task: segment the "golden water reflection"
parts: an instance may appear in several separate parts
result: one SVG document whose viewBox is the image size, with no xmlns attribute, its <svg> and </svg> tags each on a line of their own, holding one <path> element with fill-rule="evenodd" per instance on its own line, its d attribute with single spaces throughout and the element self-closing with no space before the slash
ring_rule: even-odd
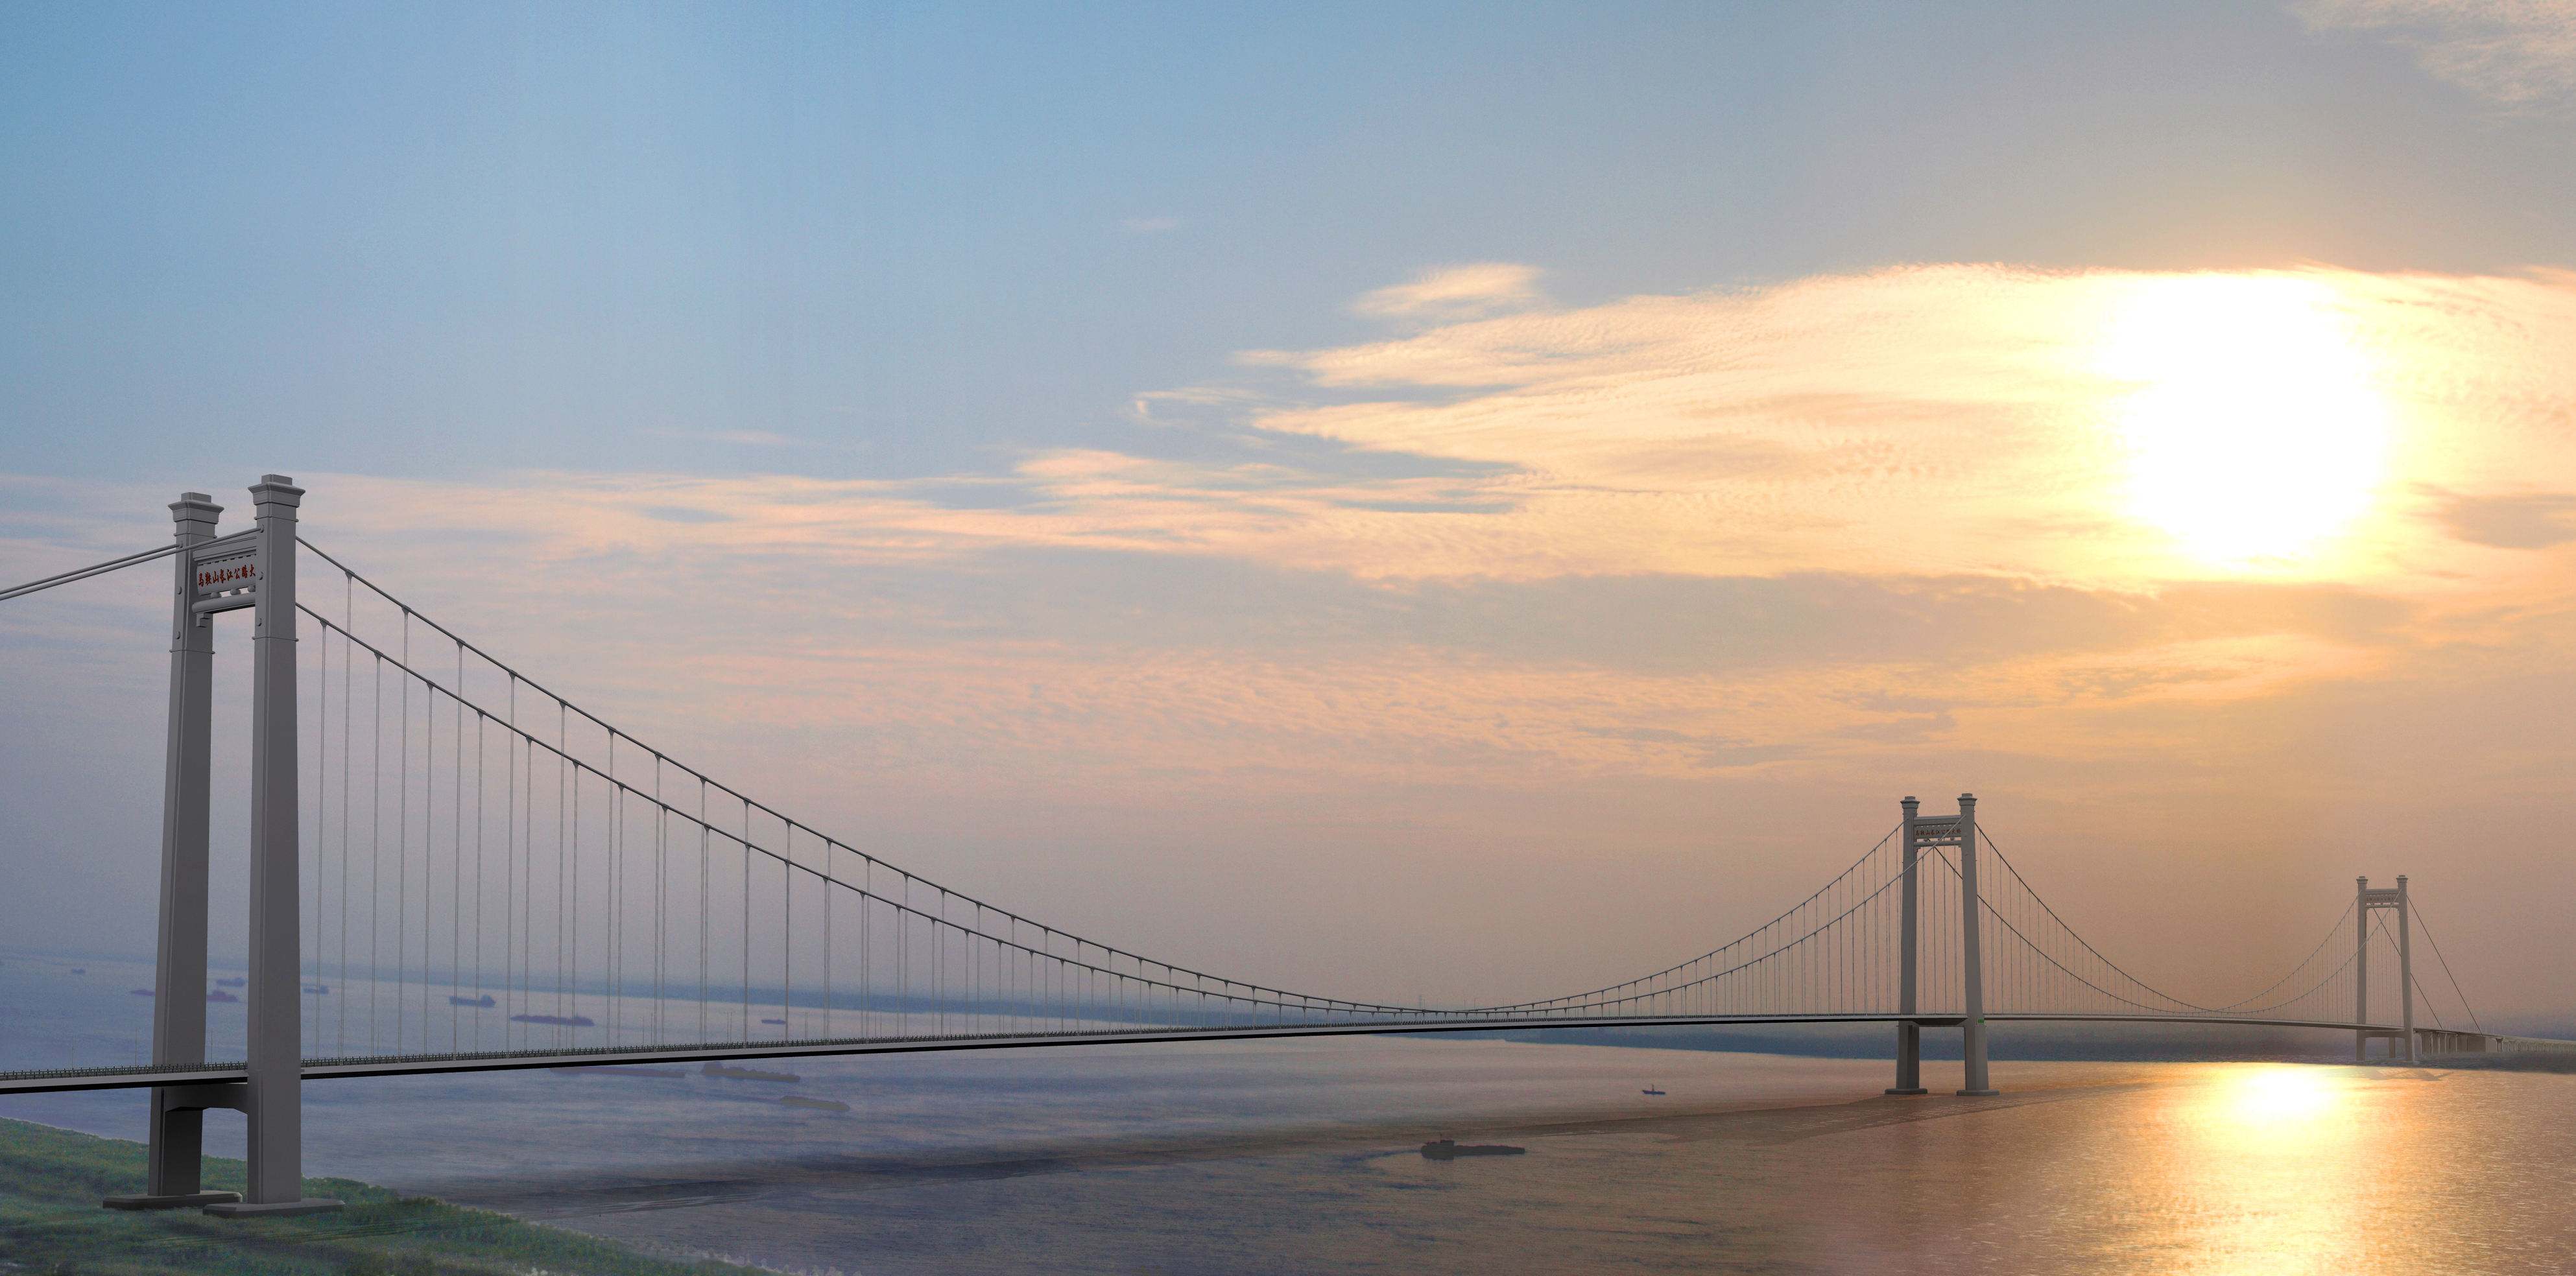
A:
<svg viewBox="0 0 2576 1276">
<path fill-rule="evenodd" d="M 2361 1076 L 2352 1070 L 2308 1065 L 2255 1064 L 2215 1067 L 2207 1084 L 2177 1087 L 2164 1093 L 2171 1138 L 2139 1146 L 2145 1163 L 2161 1181 L 2159 1194 L 2182 1205 L 2166 1215 L 2174 1233 L 2165 1239 L 2183 1246 L 2189 1257 L 2173 1264 L 2176 1272 L 2245 1273 L 2305 1270 L 2316 1263 L 2347 1271 L 2368 1270 L 2356 1249 L 2359 1200 L 2343 1186 L 2357 1164 L 2369 1164 L 2370 1105 L 2363 1101 Z"/>
</svg>

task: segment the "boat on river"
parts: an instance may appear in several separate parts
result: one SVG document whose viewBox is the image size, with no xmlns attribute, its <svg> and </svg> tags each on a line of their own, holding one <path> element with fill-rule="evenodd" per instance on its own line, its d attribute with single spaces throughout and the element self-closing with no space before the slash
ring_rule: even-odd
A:
<svg viewBox="0 0 2576 1276">
<path fill-rule="evenodd" d="M 1449 1138 L 1424 1143 L 1421 1148 L 1421 1155 L 1427 1159 L 1446 1160 L 1470 1157 L 1522 1155 L 1526 1153 L 1526 1147 L 1496 1144 L 1484 1145 L 1460 1144 Z"/>
<path fill-rule="evenodd" d="M 801 1077 L 795 1074 L 711 1062 L 704 1065 L 703 1075 L 716 1078 L 789 1083 L 801 1082 Z"/>
</svg>

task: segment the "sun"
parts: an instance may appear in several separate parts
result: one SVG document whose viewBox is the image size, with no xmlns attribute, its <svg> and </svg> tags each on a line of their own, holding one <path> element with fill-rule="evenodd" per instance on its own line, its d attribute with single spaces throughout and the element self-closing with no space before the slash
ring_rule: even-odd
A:
<svg viewBox="0 0 2576 1276">
<path fill-rule="evenodd" d="M 2382 480 L 2389 446 L 2390 416 L 2366 351 L 2356 342 L 2330 285 L 2303 277 L 2201 275 L 2149 282 L 2119 304 L 2105 332 L 2099 371 L 2131 386 L 2112 416 L 2125 454 L 2129 512 L 2205 564 L 2241 569 L 2280 567 L 2306 559 L 2369 510 Z"/>
</svg>

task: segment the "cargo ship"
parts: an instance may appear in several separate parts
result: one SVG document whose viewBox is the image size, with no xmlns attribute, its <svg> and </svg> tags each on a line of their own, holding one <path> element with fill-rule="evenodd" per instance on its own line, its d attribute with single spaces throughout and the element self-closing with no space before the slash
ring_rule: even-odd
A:
<svg viewBox="0 0 2576 1276">
<path fill-rule="evenodd" d="M 210 1003 L 239 1003 L 241 998 L 221 988 L 209 990 L 206 994 L 205 1000 Z"/>
<path fill-rule="evenodd" d="M 215 981 L 219 987 L 235 988 L 245 986 L 247 982 L 246 977 L 223 977 Z"/>
<path fill-rule="evenodd" d="M 544 1014 L 518 1014 L 510 1017 L 511 1021 L 530 1024 L 576 1027 L 588 1027 L 595 1026 L 595 1021 L 588 1017 L 579 1015 L 563 1016 Z"/>
<path fill-rule="evenodd" d="M 795 1095 L 782 1096 L 778 1101 L 781 1105 L 794 1108 L 847 1113 L 851 1110 L 850 1105 L 842 1101 Z"/>
<path fill-rule="evenodd" d="M 1510 1145 L 1462 1145 L 1448 1138 L 1425 1143 L 1421 1148 L 1421 1155 L 1427 1159 L 1446 1160 L 1465 1157 L 1522 1155 L 1526 1153 L 1526 1148 Z"/>
<path fill-rule="evenodd" d="M 497 1003 L 491 995 L 487 994 L 478 997 L 470 997 L 459 995 L 451 995 L 447 998 L 452 1006 L 479 1008 L 494 1008 Z"/>
<path fill-rule="evenodd" d="M 801 1082 L 801 1077 L 796 1074 L 763 1070 L 711 1062 L 704 1065 L 703 1075 L 717 1078 L 792 1083 Z"/>
<path fill-rule="evenodd" d="M 307 984 L 302 986 L 302 991 L 307 994 L 320 995 L 330 994 L 332 990 L 327 984 Z"/>
</svg>

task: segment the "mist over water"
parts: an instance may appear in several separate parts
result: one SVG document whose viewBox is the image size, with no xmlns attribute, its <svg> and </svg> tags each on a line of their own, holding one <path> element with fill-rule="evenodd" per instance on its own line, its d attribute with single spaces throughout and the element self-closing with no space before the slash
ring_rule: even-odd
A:
<svg viewBox="0 0 2576 1276">
<path fill-rule="evenodd" d="M 312 1083 L 307 1089 L 307 1165 L 649 1247 L 718 1254 L 793 1271 L 866 1273 L 1455 1271 L 2032 1272 L 2563 1272 L 2576 1240 L 2565 1202 L 2576 1197 L 2576 1075 L 2259 1063 L 1996 1062 L 1999 1100 L 1955 1100 L 1956 1065 L 1926 1065 L 1935 1098 L 1885 1099 L 1889 1061 L 1402 1037 L 777 1061 L 797 1082 L 557 1071 Z M 0 963 L 0 1067 L 120 1061 L 141 1039 L 150 1001 L 125 991 L 141 968 L 13 956 Z M 122 1092 L 0 1100 L 0 1114 L 130 1138 L 142 1134 L 142 1096 Z M 1437 1137 L 1524 1146 L 1527 1156 L 1431 1161 L 1418 1147 Z M 211 1151 L 240 1155 L 239 1117 L 209 1113 Z M 848 1113 L 779 1104 L 789 1094 L 848 1103 Z"/>
</svg>

